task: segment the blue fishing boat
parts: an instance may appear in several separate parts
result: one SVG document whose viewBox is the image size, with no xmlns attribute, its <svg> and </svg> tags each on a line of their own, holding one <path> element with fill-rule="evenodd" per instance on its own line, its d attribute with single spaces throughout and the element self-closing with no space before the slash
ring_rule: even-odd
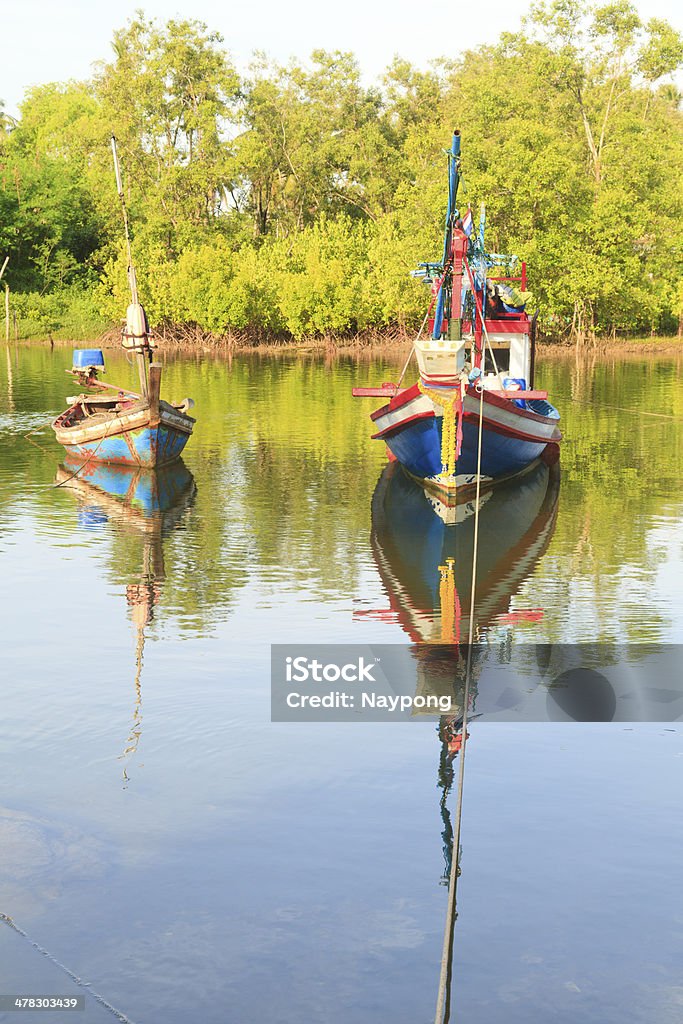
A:
<svg viewBox="0 0 683 1024">
<path fill-rule="evenodd" d="M 375 430 L 372 437 L 386 443 L 390 459 L 399 461 L 407 471 L 444 500 L 452 500 L 459 487 L 513 476 L 540 457 L 547 446 L 561 441 L 558 412 L 548 400 L 547 392 L 534 389 L 536 319 L 526 312 L 526 264 L 521 263 L 521 275 L 512 275 L 518 267 L 517 257 L 488 252 L 485 246 L 485 211 L 482 205 L 478 230 L 474 230 L 471 208 L 461 213 L 456 204 L 460 179 L 460 135 L 456 130 L 448 156 L 448 201 L 442 261 L 422 264 L 415 274 L 431 285 L 432 301 L 410 354 L 417 357 L 419 379 L 409 387 L 401 386 L 408 362 L 397 384 L 389 383 L 377 388 L 353 388 L 356 397 L 387 397 L 389 401 L 371 415 Z M 482 441 L 479 453 L 480 424 Z"/>
<path fill-rule="evenodd" d="M 151 468 L 167 465 L 179 457 L 192 433 L 195 421 L 187 412 L 194 404 L 189 398 L 176 406 L 160 398 L 162 365 L 153 361 L 154 342 L 145 311 L 139 300 L 136 276 L 132 256 L 122 182 L 115 139 L 111 138 L 117 186 L 122 206 L 128 257 L 128 275 L 131 297 L 122 334 L 122 347 L 135 357 L 140 381 L 140 393 L 118 388 L 102 381 L 98 375 L 104 371 L 104 356 L 100 349 L 75 350 L 70 372 L 81 385 L 93 394 L 84 393 L 68 398 L 69 407 L 52 422 L 57 441 L 65 447 L 68 457 L 86 463 L 97 462 Z"/>
<path fill-rule="evenodd" d="M 102 350 L 76 350 L 71 372 L 88 391 L 97 390 L 97 394 L 82 393 L 68 399 L 69 407 L 54 420 L 52 425 L 57 441 L 65 447 L 68 459 L 147 468 L 162 467 L 180 456 L 192 432 L 195 420 L 187 413 L 192 404 L 188 398 L 176 406 L 160 399 L 161 365 L 148 361 L 151 350 L 140 346 L 135 353 L 144 362 L 140 372 L 144 386 L 142 394 L 114 387 L 99 380 L 98 375 L 104 367 Z"/>
</svg>

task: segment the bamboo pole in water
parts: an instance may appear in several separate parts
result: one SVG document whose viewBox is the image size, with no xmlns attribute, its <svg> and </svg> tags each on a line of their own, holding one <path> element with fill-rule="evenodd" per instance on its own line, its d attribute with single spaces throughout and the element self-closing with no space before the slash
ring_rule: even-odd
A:
<svg viewBox="0 0 683 1024">
<path fill-rule="evenodd" d="M 9 286 L 5 284 L 6 293 L 5 298 L 6 326 L 6 343 L 9 343 Z M 2 279 L 9 260 L 9 256 L 6 256 L 0 269 L 0 280 Z"/>
</svg>

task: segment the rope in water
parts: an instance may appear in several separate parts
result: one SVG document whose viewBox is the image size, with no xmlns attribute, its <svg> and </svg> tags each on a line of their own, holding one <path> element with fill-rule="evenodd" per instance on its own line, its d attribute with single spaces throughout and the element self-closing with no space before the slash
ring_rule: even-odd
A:
<svg viewBox="0 0 683 1024">
<path fill-rule="evenodd" d="M 76 470 L 72 472 L 70 476 L 64 480 L 51 485 L 54 489 L 67 485 L 85 469 L 95 457 L 105 439 L 109 436 L 109 424 L 104 434 L 93 451 Z M 113 426 L 115 421 L 110 425 Z"/>
<path fill-rule="evenodd" d="M 453 847 L 454 852 L 449 880 L 448 899 L 435 1019 L 435 1024 L 443 1024 L 450 1018 L 450 999 L 451 971 L 456 910 L 457 881 L 460 869 L 460 837 L 469 703 L 475 623 L 475 593 L 478 551 L 482 445 L 483 437 L 483 410 L 484 388 L 480 385 L 479 421 L 478 436 L 476 492 L 475 503 L 470 608 L 465 683 L 463 703 L 462 732 L 462 743 L 460 754 Z"/>
<path fill-rule="evenodd" d="M 84 460 L 82 464 L 65 479 L 57 483 L 37 486 L 32 490 L 39 491 L 51 489 L 57 489 L 69 485 L 71 481 L 82 473 L 94 459 L 101 445 L 108 435 L 108 429 L 92 453 Z M 46 448 L 39 444 L 30 437 L 30 434 L 38 433 L 48 424 L 43 424 L 43 426 L 30 431 L 22 437 L 44 454 L 54 460 L 54 452 Z M 0 502 L 0 508 L 14 503 L 17 498 L 10 496 Z M 51 419 L 48 423 L 52 423 Z"/>
<path fill-rule="evenodd" d="M 48 489 L 56 489 L 66 485 L 83 471 L 95 457 L 105 439 L 109 436 L 110 426 L 114 426 L 114 420 L 112 424 L 107 426 L 104 434 L 93 451 L 88 456 L 79 467 L 66 478 L 58 483 L 50 484 Z M 37 448 L 43 453 L 53 458 L 55 454 L 32 439 L 30 435 L 40 433 L 46 426 L 51 424 L 54 421 L 51 419 L 41 426 L 30 431 L 22 437 Z"/>
<path fill-rule="evenodd" d="M 683 417 L 670 414 L 664 414 L 646 411 L 639 408 L 617 407 L 619 406 L 610 405 L 600 402 L 597 406 L 598 410 L 603 409 L 607 409 L 649 417 L 678 421 L 683 421 Z"/>
<path fill-rule="evenodd" d="M 18 926 L 10 916 L 0 912 L 0 921 L 5 923 L 15 932 L 27 941 L 32 947 L 64 973 L 80 988 L 85 990 L 98 1003 L 117 1018 L 123 1024 L 135 1024 L 125 1013 L 116 1008 L 97 992 L 93 990 L 89 982 L 83 980 L 66 966 L 47 950 L 34 941 L 30 937 L 23 929 Z"/>
</svg>

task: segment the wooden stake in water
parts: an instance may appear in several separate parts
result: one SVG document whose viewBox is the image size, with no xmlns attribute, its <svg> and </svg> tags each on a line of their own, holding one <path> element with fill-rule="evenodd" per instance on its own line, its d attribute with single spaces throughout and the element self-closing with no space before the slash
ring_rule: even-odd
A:
<svg viewBox="0 0 683 1024">
<path fill-rule="evenodd" d="M 5 284 L 6 293 L 5 298 L 6 324 L 6 343 L 9 343 L 10 332 L 9 325 L 9 286 Z M 9 256 L 6 256 L 0 269 L 0 280 L 2 279 L 9 260 Z"/>
</svg>

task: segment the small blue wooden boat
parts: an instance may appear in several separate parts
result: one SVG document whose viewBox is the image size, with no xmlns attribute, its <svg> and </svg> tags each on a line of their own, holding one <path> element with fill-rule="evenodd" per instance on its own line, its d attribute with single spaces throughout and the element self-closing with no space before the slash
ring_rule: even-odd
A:
<svg viewBox="0 0 683 1024">
<path fill-rule="evenodd" d="M 65 447 L 68 457 L 88 463 L 97 462 L 151 468 L 167 465 L 180 456 L 192 432 L 195 421 L 188 413 L 193 404 L 189 398 L 177 406 L 160 399 L 162 365 L 152 361 L 154 344 L 145 311 L 139 301 L 135 269 L 133 264 L 122 181 L 116 147 L 116 140 L 111 138 L 118 193 L 122 206 L 128 257 L 128 276 L 131 298 L 122 335 L 123 348 L 135 355 L 141 387 L 140 394 L 101 382 L 98 375 L 104 370 L 104 356 L 99 349 L 76 350 L 70 371 L 82 386 L 98 394 L 80 394 L 67 399 L 70 406 L 51 423 L 58 442 Z"/>
<path fill-rule="evenodd" d="M 391 459 L 397 460 L 409 473 L 442 498 L 451 501 L 458 487 L 475 484 L 477 476 L 491 481 L 517 474 L 541 455 L 547 445 L 560 442 L 559 413 L 549 402 L 546 391 L 534 390 L 534 372 L 536 321 L 525 310 L 526 264 L 521 264 L 521 276 L 509 276 L 517 264 L 516 257 L 487 252 L 484 244 L 485 212 L 482 205 L 478 232 L 474 232 L 470 208 L 462 216 L 456 205 L 460 173 L 460 135 L 455 131 L 449 155 L 449 187 L 443 257 L 439 263 L 423 263 L 415 273 L 432 286 L 432 301 L 423 325 L 429 325 L 428 337 L 419 333 L 413 347 L 420 372 L 417 382 L 408 387 L 390 383 L 377 388 L 354 388 L 354 396 L 386 397 L 390 401 L 372 414 L 374 438 L 385 442 Z M 478 465 L 480 420 L 482 427 L 481 461 Z"/>
<path fill-rule="evenodd" d="M 83 393 L 68 399 L 70 405 L 52 424 L 58 442 L 63 445 L 69 459 L 151 468 L 167 465 L 180 456 L 192 432 L 195 421 L 187 412 L 193 403 L 188 399 L 176 406 L 160 399 L 161 365 L 149 363 L 149 372 L 143 367 L 141 377 L 146 381 L 143 395 L 107 385 L 97 378 L 105 364 L 101 350 L 75 350 L 74 366 L 70 372 L 88 389 L 99 391 L 95 395 Z M 138 354 L 146 360 L 145 350 L 138 349 Z"/>
</svg>

